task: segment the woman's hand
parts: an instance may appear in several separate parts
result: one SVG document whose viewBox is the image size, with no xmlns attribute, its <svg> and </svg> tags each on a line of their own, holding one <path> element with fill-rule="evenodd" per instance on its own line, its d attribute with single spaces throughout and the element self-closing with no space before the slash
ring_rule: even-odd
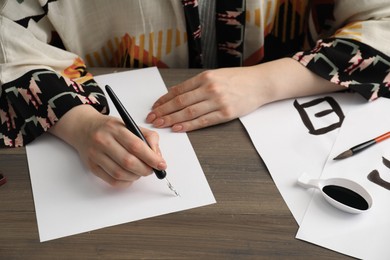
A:
<svg viewBox="0 0 390 260">
<path fill-rule="evenodd" d="M 128 130 L 120 119 L 113 117 L 101 114 L 92 107 L 87 105 L 81 105 L 71 109 L 48 131 L 64 140 L 74 147 L 78 152 L 82 160 L 94 174 L 113 186 L 120 187 L 127 187 L 142 176 L 146 176 L 152 173 L 152 168 L 166 170 L 166 164 L 161 155 L 158 144 L 159 138 L 156 132 L 140 128 L 152 149 L 144 142 Z"/>
<path fill-rule="evenodd" d="M 228 68 L 205 71 L 186 81 L 170 88 L 168 93 L 159 98 L 152 107 L 152 111 L 147 116 L 146 121 L 159 128 L 170 127 L 176 132 L 185 132 L 228 121 L 250 113 L 262 105 L 278 100 L 289 98 L 305 96 L 335 91 L 345 89 L 344 87 L 334 84 L 318 76 L 291 58 L 285 58 L 249 67 Z"/>
<path fill-rule="evenodd" d="M 256 74 L 256 69 L 252 67 L 244 68 L 228 68 L 206 71 L 184 82 L 170 88 L 168 92 L 156 101 L 146 119 L 147 122 L 158 128 L 167 127 L 172 127 L 172 131 L 179 132 L 189 131 L 228 121 L 248 113 L 259 107 L 262 103 L 262 93 L 267 92 L 267 82 L 262 82 Z M 263 85 L 263 89 L 258 87 L 259 83 Z"/>
</svg>

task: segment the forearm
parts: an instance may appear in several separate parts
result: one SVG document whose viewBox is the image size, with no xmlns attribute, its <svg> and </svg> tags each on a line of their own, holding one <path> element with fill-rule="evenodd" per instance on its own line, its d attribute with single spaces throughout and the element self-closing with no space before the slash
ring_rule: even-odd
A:
<svg viewBox="0 0 390 260">
<path fill-rule="evenodd" d="M 298 62 L 290 58 L 285 58 L 257 65 L 253 67 L 253 73 L 257 73 L 257 79 L 262 85 L 259 89 L 260 93 L 258 94 L 260 106 L 272 102 L 285 99 L 306 96 L 337 91 L 345 89 L 345 87 L 332 83 L 329 81 L 322 78 L 309 70 Z"/>
<path fill-rule="evenodd" d="M 248 67 L 225 68 L 205 71 L 188 80 L 170 88 L 168 92 L 156 101 L 151 112 L 147 116 L 146 121 L 156 127 L 172 127 L 172 131 L 179 132 L 190 131 L 230 120 L 247 114 L 268 103 L 284 99 L 304 96 L 337 91 L 345 88 L 330 82 L 316 75 L 296 61 L 290 58 L 284 58 L 279 60 Z"/>
<path fill-rule="evenodd" d="M 97 85 L 81 59 L 77 55 L 52 46 L 45 41 L 34 35 L 32 31 L 5 17 L 0 15 L 0 72 L 0 119 L 0 147 L 11 147 L 24 146 L 51 128 L 66 113 L 73 108 L 82 104 L 89 104 L 102 113 L 107 113 L 107 102 L 102 90 Z M 43 32 L 47 27 L 39 23 Z"/>
</svg>

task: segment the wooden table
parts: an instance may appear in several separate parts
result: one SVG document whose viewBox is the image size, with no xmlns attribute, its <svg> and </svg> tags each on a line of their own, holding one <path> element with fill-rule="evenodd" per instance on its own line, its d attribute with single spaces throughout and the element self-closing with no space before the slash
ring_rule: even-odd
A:
<svg viewBox="0 0 390 260">
<path fill-rule="evenodd" d="M 0 149 L 0 170 L 6 175 L 8 182 L 0 188 L 0 259 L 137 259 L 146 258 L 181 259 L 185 258 L 208 259 L 344 259 L 348 257 L 295 238 L 298 226 L 277 189 L 264 163 L 252 144 L 248 135 L 238 119 L 228 123 L 188 133 L 190 139 L 216 199 L 216 204 L 106 228 L 90 232 L 40 243 L 39 238 L 26 154 L 25 148 L 7 149 Z M 197 74 L 200 70 L 172 69 L 160 70 L 167 87 Z M 96 75 L 115 71 L 112 69 L 96 69 L 92 72 Z"/>
</svg>

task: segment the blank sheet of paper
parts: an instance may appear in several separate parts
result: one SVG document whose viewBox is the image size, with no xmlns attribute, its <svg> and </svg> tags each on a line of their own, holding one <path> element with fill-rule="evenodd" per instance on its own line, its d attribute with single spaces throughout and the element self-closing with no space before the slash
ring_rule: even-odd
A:
<svg viewBox="0 0 390 260">
<path fill-rule="evenodd" d="M 82 163 L 76 151 L 64 142 L 48 134 L 42 136 L 26 147 L 40 239 L 41 242 L 124 223 L 207 205 L 215 203 L 215 199 L 186 133 L 174 133 L 167 129 L 153 129 L 160 134 L 160 147 L 163 155 L 168 164 L 167 175 L 172 184 L 180 194 L 180 197 L 174 196 L 167 186 L 165 180 L 159 180 L 154 174 L 140 179 L 127 189 L 115 189 L 93 175 Z M 167 91 L 157 68 L 150 68 L 140 70 L 103 75 L 95 78 L 101 87 L 107 84 L 111 86 L 135 121 L 142 127 L 151 127 L 143 122 L 146 116 L 155 100 Z M 120 116 L 109 99 L 110 115 Z"/>
</svg>

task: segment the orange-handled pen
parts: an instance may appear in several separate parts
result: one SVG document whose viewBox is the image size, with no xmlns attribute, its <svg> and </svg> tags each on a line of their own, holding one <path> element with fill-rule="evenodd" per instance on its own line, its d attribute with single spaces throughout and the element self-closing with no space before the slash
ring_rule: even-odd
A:
<svg viewBox="0 0 390 260">
<path fill-rule="evenodd" d="M 385 133 L 375 138 L 357 145 L 343 152 L 334 158 L 334 160 L 338 160 L 342 159 L 347 158 L 363 150 L 364 150 L 373 145 L 389 138 L 390 136 L 390 132 Z"/>
</svg>

